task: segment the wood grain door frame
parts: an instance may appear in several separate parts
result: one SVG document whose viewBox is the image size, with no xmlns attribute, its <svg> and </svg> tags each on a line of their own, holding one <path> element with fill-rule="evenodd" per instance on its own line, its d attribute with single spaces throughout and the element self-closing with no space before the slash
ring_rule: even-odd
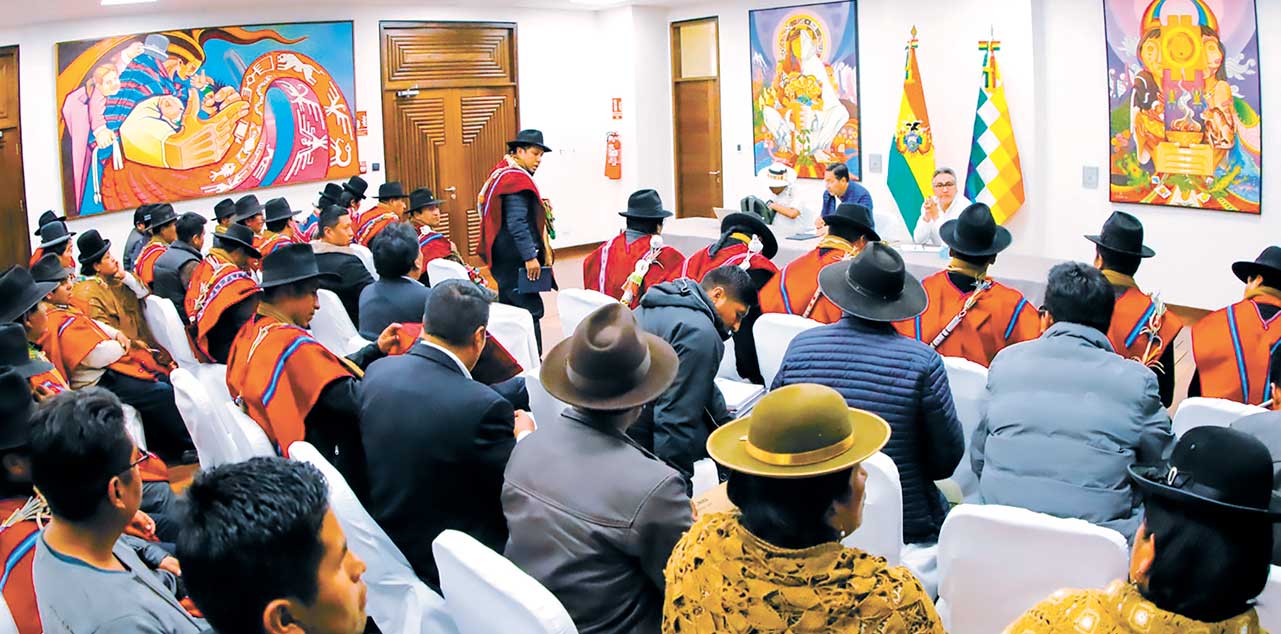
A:
<svg viewBox="0 0 1281 634">
<path fill-rule="evenodd" d="M 685 19 L 671 22 L 669 26 L 669 38 L 671 67 L 673 134 L 673 157 L 674 183 L 677 217 L 688 217 L 688 212 L 679 204 L 682 199 L 680 166 L 681 150 L 679 115 L 677 104 L 677 85 L 684 82 L 712 80 L 715 84 L 715 91 L 717 106 L 713 111 L 714 119 L 711 129 L 715 130 L 716 148 L 714 155 L 717 160 L 717 182 L 722 185 L 721 194 L 723 204 L 723 176 L 724 162 L 721 130 L 722 108 L 720 92 L 721 61 L 719 39 L 720 35 L 719 16 L 711 16 Z M 683 25 L 692 24 L 701 22 L 713 22 L 716 30 L 716 77 L 703 77 L 683 78 L 680 71 L 681 55 L 679 28 Z"/>
<path fill-rule="evenodd" d="M 15 174 L 17 183 L 15 187 L 17 200 L 19 219 L 5 218 L 0 221 L 6 235 L 0 248 L 4 250 L 0 257 L 8 261 L 1 264 L 27 264 L 32 250 L 29 215 L 26 206 L 25 181 L 25 172 L 23 164 L 20 105 L 21 101 L 20 64 L 20 54 L 18 45 L 0 47 L 0 56 L 13 56 L 13 76 L 11 81 L 6 78 L 0 78 L 13 86 L 13 93 L 0 103 L 0 131 L 4 131 L 4 138 L 0 142 L 7 143 L 11 141 L 16 144 L 16 159 Z M 12 210 L 0 210 L 0 212 L 13 213 Z"/>
</svg>

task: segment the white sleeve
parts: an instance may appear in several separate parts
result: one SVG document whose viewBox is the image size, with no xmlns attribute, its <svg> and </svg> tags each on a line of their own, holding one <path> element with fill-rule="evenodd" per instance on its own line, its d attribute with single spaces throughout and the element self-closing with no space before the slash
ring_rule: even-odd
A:
<svg viewBox="0 0 1281 634">
<path fill-rule="evenodd" d="M 94 323 L 106 332 L 106 334 L 114 339 L 116 337 L 120 335 L 120 331 L 114 327 L 110 325 L 98 320 L 94 320 Z"/>
<path fill-rule="evenodd" d="M 124 349 L 117 341 L 112 340 L 99 343 L 84 359 L 80 365 L 95 369 L 103 369 L 122 358 L 126 354 Z"/>
<path fill-rule="evenodd" d="M 128 288 L 133 291 L 140 300 L 150 295 L 150 291 L 143 286 L 135 277 L 131 272 L 125 272 L 123 283 Z"/>
<path fill-rule="evenodd" d="M 920 244 L 932 243 L 934 240 L 934 227 L 937 221 L 933 222 L 924 220 L 924 216 L 925 208 L 923 203 L 916 227 L 913 233 L 913 243 Z"/>
</svg>

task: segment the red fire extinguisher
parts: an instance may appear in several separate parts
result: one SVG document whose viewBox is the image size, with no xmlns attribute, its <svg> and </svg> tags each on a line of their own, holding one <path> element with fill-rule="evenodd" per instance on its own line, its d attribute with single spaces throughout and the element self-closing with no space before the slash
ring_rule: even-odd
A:
<svg viewBox="0 0 1281 634">
<path fill-rule="evenodd" d="M 611 132 L 607 133 L 607 144 L 605 166 L 605 176 L 610 179 L 617 180 L 621 179 L 621 140 L 618 132 Z"/>
</svg>

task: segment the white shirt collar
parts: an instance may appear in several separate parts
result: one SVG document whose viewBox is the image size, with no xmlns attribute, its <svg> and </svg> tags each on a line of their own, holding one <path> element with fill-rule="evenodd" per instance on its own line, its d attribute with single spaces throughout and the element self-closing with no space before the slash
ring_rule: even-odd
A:
<svg viewBox="0 0 1281 634">
<path fill-rule="evenodd" d="M 460 370 L 468 379 L 472 379 L 472 375 L 460 358 L 456 356 L 453 352 L 443 347 L 424 339 L 420 339 L 420 343 L 425 346 L 442 352 L 454 361 Z"/>
</svg>

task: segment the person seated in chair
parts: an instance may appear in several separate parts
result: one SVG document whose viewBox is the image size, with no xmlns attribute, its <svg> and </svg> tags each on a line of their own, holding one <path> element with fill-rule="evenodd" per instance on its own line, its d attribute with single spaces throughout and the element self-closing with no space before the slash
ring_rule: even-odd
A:
<svg viewBox="0 0 1281 634">
<path fill-rule="evenodd" d="M 828 265 L 853 257 L 869 243 L 881 240 L 874 228 L 874 221 L 870 210 L 854 203 L 842 203 L 827 220 L 829 230 L 816 248 L 783 267 L 778 275 L 771 277 L 760 292 L 761 313 L 776 313 L 796 315 L 826 324 L 834 323 L 842 317 L 842 311 L 821 293 L 818 282 L 819 272 Z"/>
<path fill-rule="evenodd" d="M 419 188 L 410 193 L 408 206 L 404 214 L 405 221 L 411 224 L 418 233 L 417 239 L 422 259 L 421 272 L 418 279 L 424 284 L 429 284 L 427 273 L 427 264 L 436 259 L 447 258 L 461 263 L 462 259 L 455 244 L 444 234 L 437 232 L 432 228 L 441 222 L 441 206 L 445 201 L 436 198 L 431 190 L 426 188 Z"/>
<path fill-rule="evenodd" d="M 34 266 L 45 254 L 53 254 L 58 256 L 66 267 L 73 267 L 75 259 L 70 248 L 70 238 L 77 234 L 68 230 L 65 222 L 55 219 L 41 226 L 37 233 L 43 240 L 32 254 L 28 266 Z"/>
<path fill-rule="evenodd" d="M 422 262 L 415 229 L 407 223 L 394 223 L 381 230 L 370 245 L 379 279 L 361 290 L 359 319 L 361 336 L 371 340 L 391 323 L 413 323 L 421 321 L 423 309 L 431 290 L 418 281 L 416 274 L 421 271 Z"/>
<path fill-rule="evenodd" d="M 320 239 L 311 243 L 321 271 L 328 274 L 319 287 L 333 292 L 338 296 L 353 323 L 359 328 L 360 324 L 359 301 L 363 289 L 375 281 L 352 245 L 353 232 L 351 216 L 347 210 L 336 205 L 329 207 L 322 212 L 319 222 Z"/>
<path fill-rule="evenodd" d="M 150 237 L 147 228 L 147 220 L 152 204 L 145 204 L 138 207 L 133 214 L 133 226 L 126 240 L 122 262 L 125 270 L 133 272 L 138 255 Z"/>
<path fill-rule="evenodd" d="M 362 215 L 359 225 L 355 227 L 354 241 L 368 248 L 372 248 L 372 241 L 381 231 L 391 224 L 400 222 L 408 204 L 408 196 L 405 192 L 402 183 L 392 181 L 381 184 L 376 197 L 379 203 Z"/>
<path fill-rule="evenodd" d="M 176 223 L 177 238 L 156 262 L 156 277 L 154 285 L 155 294 L 171 301 L 185 325 L 188 319 L 184 308 L 185 298 L 194 273 L 203 257 L 207 219 L 199 214 L 188 212 L 181 216 Z"/>
<path fill-rule="evenodd" d="M 1269 450 L 1273 457 L 1274 479 L 1274 489 L 1281 495 L 1281 346 L 1271 351 L 1269 381 L 1272 395 L 1269 406 L 1270 411 L 1246 416 L 1230 424 L 1230 428 L 1250 434 L 1262 442 Z M 1281 524 L 1274 526 L 1274 545 L 1272 559 L 1273 565 L 1281 565 Z"/>
<path fill-rule="evenodd" d="M 73 306 L 82 307 L 88 317 L 122 332 L 131 342 L 140 342 L 136 347 L 149 349 L 161 367 L 167 367 L 173 361 L 168 352 L 160 348 L 144 317 L 142 300 L 152 293 L 138 281 L 134 275 L 123 270 L 110 251 L 111 242 L 102 238 L 96 229 L 90 229 L 78 238 L 80 275 L 72 286 Z M 33 269 L 33 275 L 39 277 L 45 269 L 55 276 L 61 269 L 59 263 L 46 261 Z M 161 264 L 158 260 L 156 268 L 160 279 Z M 168 250 L 161 257 L 168 255 Z"/>
<path fill-rule="evenodd" d="M 265 228 L 265 217 L 264 208 L 255 195 L 249 194 L 236 201 L 235 223 L 249 228 L 254 233 L 256 237 L 260 238 Z"/>
<path fill-rule="evenodd" d="M 1207 315 L 1194 325 L 1191 332 L 1192 354 L 1196 369 L 1188 393 L 1190 397 L 1220 398 L 1250 404 L 1264 403 L 1269 397 L 1268 372 L 1269 353 L 1281 340 L 1281 328 L 1271 327 L 1281 310 L 1281 247 L 1269 246 L 1253 262 L 1239 261 L 1232 265 L 1232 273 L 1246 284 L 1243 300 Z"/>
<path fill-rule="evenodd" d="M 294 226 L 293 219 L 300 211 L 294 210 L 285 197 L 280 197 L 268 201 L 264 207 L 264 231 L 258 238 L 256 245 L 261 254 L 265 256 L 285 245 L 299 242 Z"/>
<path fill-rule="evenodd" d="M 213 220 L 215 221 L 214 233 L 219 234 L 224 233 L 226 229 L 235 223 L 235 214 L 236 216 L 235 202 L 229 197 L 218 202 L 214 207 L 214 216 Z"/>
<path fill-rule="evenodd" d="M 626 220 L 626 229 L 617 236 L 589 254 L 583 264 L 584 288 L 595 290 L 624 302 L 631 308 L 635 309 L 646 291 L 656 285 L 680 278 L 685 262 L 684 256 L 675 248 L 662 245 L 661 234 L 664 220 L 674 214 L 664 208 L 658 193 L 651 188 L 634 192 L 629 198 L 627 210 L 619 213 Z"/>
<path fill-rule="evenodd" d="M 132 271 L 137 278 L 147 289 L 151 289 L 155 279 L 156 263 L 161 256 L 177 238 L 176 222 L 177 216 L 171 204 L 165 203 L 151 206 L 143 216 L 150 238 L 143 246 L 136 259 Z"/>
</svg>

